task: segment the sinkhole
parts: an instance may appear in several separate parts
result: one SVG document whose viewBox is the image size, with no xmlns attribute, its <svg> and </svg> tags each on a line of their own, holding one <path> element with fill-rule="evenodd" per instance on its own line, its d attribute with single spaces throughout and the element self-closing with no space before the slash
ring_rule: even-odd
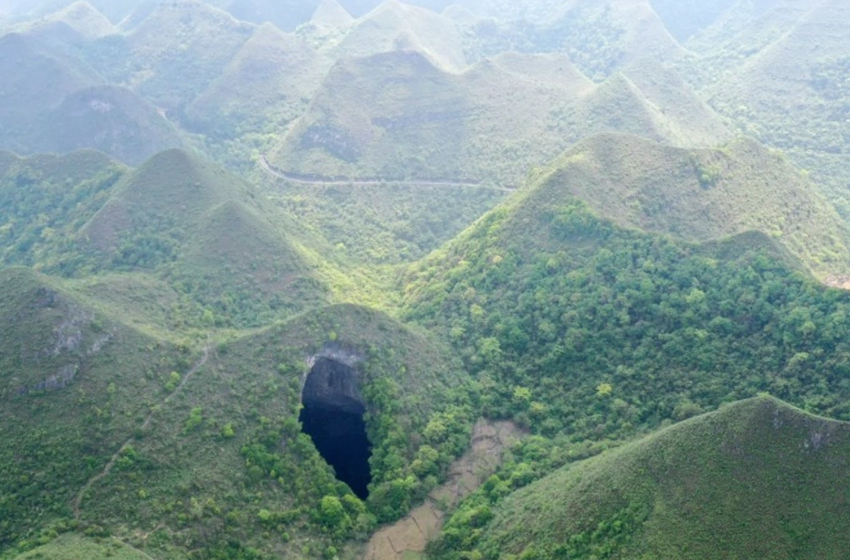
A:
<svg viewBox="0 0 850 560">
<path fill-rule="evenodd" d="M 360 499 L 368 498 L 368 485 L 371 480 L 369 465 L 371 446 L 367 438 L 364 414 L 366 410 L 364 402 L 360 395 L 357 374 L 353 368 L 343 363 L 327 358 L 318 358 L 309 373 L 302 394 L 302 408 L 300 416 L 303 431 L 311 437 L 317 449 L 327 463 L 333 467 L 339 480 L 346 483 Z"/>
</svg>

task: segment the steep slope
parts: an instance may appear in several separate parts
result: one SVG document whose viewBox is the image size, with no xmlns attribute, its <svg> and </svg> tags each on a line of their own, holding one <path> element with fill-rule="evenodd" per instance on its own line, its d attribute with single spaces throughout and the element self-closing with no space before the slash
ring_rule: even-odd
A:
<svg viewBox="0 0 850 560">
<path fill-rule="evenodd" d="M 163 275 L 227 323 L 258 325 L 274 316 L 304 310 L 326 300 L 328 290 L 315 277 L 302 252 L 291 238 L 294 227 L 269 216 L 255 204 L 256 193 L 240 179 L 188 152 L 171 150 L 156 155 L 116 185 L 108 201 L 84 227 L 82 233 L 96 252 L 102 269 L 147 270 Z"/>
<path fill-rule="evenodd" d="M 724 124 L 698 102 L 681 81 L 659 79 L 648 89 L 655 99 L 651 99 L 619 73 L 596 88 L 563 56 L 510 54 L 486 60 L 459 76 L 442 72 L 416 51 L 405 51 L 339 61 L 328 75 L 308 110 L 268 160 L 280 170 L 306 176 L 399 180 L 491 181 L 514 187 L 533 166 L 540 165 L 587 134 L 607 130 L 626 131 L 682 145 L 698 145 L 728 138 Z M 678 124 L 676 105 L 703 109 Z M 688 125 L 695 125 L 693 137 L 686 132 Z"/>
<path fill-rule="evenodd" d="M 732 139 L 734 125 L 707 104 L 676 70 L 669 65 L 659 63 L 651 58 L 645 58 L 629 62 L 622 71 L 628 78 L 659 112 L 658 117 L 670 138 L 676 139 L 671 143 L 681 146 L 701 146 L 710 147 Z"/>
<path fill-rule="evenodd" d="M 798 273 L 799 260 L 773 238 L 761 233 L 750 233 L 698 245 L 674 237 L 616 225 L 558 186 L 571 184 L 569 173 L 544 175 L 484 216 L 460 236 L 416 265 L 400 280 L 405 296 L 403 317 L 441 333 L 464 359 L 467 368 L 483 382 L 482 408 L 490 417 L 511 417 L 546 437 L 566 433 L 570 442 L 617 440 L 658 426 L 666 419 L 681 418 L 766 391 L 819 413 L 850 420 L 850 407 L 835 399 L 849 355 L 840 333 L 850 301 L 850 294 L 826 288 Z M 633 159 L 643 159 L 640 153 L 620 151 L 603 162 L 611 167 L 613 177 Z M 646 216 L 662 216 L 664 208 L 647 209 Z M 581 173 L 581 155 L 571 169 Z M 674 184 L 663 172 L 655 177 Z"/>
<path fill-rule="evenodd" d="M 530 194 L 527 203 L 541 209 L 562 203 L 566 196 L 573 195 L 587 202 L 593 210 L 623 226 L 670 234 L 692 241 L 702 242 L 754 230 L 770 235 L 822 279 L 832 275 L 846 275 L 850 268 L 850 233 L 833 209 L 822 197 L 815 186 L 797 171 L 783 156 L 770 152 L 752 140 L 741 140 L 714 150 L 686 150 L 664 146 L 636 137 L 606 134 L 583 141 L 557 161 L 538 190 Z"/>
<path fill-rule="evenodd" d="M 0 128 L 3 132 L 0 142 L 0 148 L 31 154 L 34 145 L 43 140 L 40 135 L 49 111 L 57 105 L 69 94 L 83 88 L 101 84 L 103 80 L 93 71 L 78 61 L 64 55 L 34 38 L 15 33 L 9 33 L 0 38 L 0 72 L 4 77 L 4 85 L 0 93 Z"/>
<path fill-rule="evenodd" d="M 290 32 L 300 25 L 308 21 L 319 3 L 317 0 L 233 0 L 225 3 L 225 9 L 238 19 L 258 24 L 271 23 L 283 31 Z"/>
<path fill-rule="evenodd" d="M 355 19 L 335 0 L 323 0 L 316 9 L 309 22 L 316 26 L 325 27 L 343 28 L 353 23 Z"/>
<path fill-rule="evenodd" d="M 153 0 L 88 0 L 84 2 L 77 0 L 48 0 L 40 2 L 19 2 L 27 7 L 26 16 L 31 19 L 39 17 L 48 17 L 52 14 L 68 11 L 70 7 L 82 3 L 88 3 L 98 12 L 107 18 L 111 24 L 117 24 L 141 5 L 149 3 Z M 23 12 L 20 7 L 17 12 Z M 75 11 L 80 9 L 75 7 Z"/>
<path fill-rule="evenodd" d="M 118 30 L 105 16 L 94 8 L 88 1 L 77 1 L 63 8 L 51 13 L 46 13 L 42 18 L 26 17 L 15 26 L 14 30 L 37 39 L 61 52 L 72 53 L 89 41 L 115 34 Z"/>
<path fill-rule="evenodd" d="M 683 49 L 672 36 L 652 8 L 649 2 L 637 2 L 626 0 L 603 2 L 596 0 L 586 0 L 577 2 L 567 10 L 559 21 L 554 22 L 545 41 L 562 40 L 561 49 L 566 50 L 577 65 L 589 76 L 607 76 L 631 62 L 645 58 L 660 61 L 675 60 L 684 54 Z M 614 38 L 611 43 L 606 42 L 609 37 Z M 565 39 L 557 39 L 561 35 Z"/>
<path fill-rule="evenodd" d="M 72 535 L 63 535 L 51 542 L 41 546 L 14 558 L 14 560 L 33 560 L 37 558 L 49 558 L 53 560 L 76 560 L 80 558 L 85 558 L 89 560 L 143 560 L 145 557 L 143 553 L 134 549 L 128 545 L 115 541 L 105 542 L 101 539 L 71 534 Z"/>
<path fill-rule="evenodd" d="M 633 61 L 648 58 L 661 62 L 677 60 L 686 52 L 667 29 L 648 1 L 618 0 L 574 0 L 570 2 L 547 0 L 518 2 L 465 0 L 459 3 L 473 13 L 483 17 L 475 19 L 464 18 L 464 27 L 475 40 L 471 42 L 472 51 L 484 56 L 492 56 L 501 52 L 515 50 L 523 52 L 561 52 L 567 54 L 586 75 L 599 83 Z"/>
<path fill-rule="evenodd" d="M 110 195 L 114 186 L 126 172 L 125 168 L 104 154 L 92 151 L 81 151 L 63 156 L 41 155 L 23 159 L 8 152 L 0 152 L 0 242 L 3 248 L 0 259 L 3 265 L 36 266 L 50 273 L 72 275 L 84 269 L 88 262 L 87 258 L 79 253 L 75 245 L 79 231 L 100 209 Z"/>
<path fill-rule="evenodd" d="M 727 13 L 727 11 L 741 5 L 740 0 L 711 0 L 700 2 L 683 2 L 675 0 L 651 0 L 651 4 L 654 10 L 664 22 L 665 26 L 679 42 L 684 43 L 693 36 L 711 26 Z M 768 4 L 771 0 L 763 0 L 753 4 L 760 5 Z"/>
<path fill-rule="evenodd" d="M 720 111 L 733 117 L 742 128 L 768 145 L 788 151 L 798 165 L 812 171 L 813 175 L 831 197 L 841 202 L 842 213 L 846 216 L 850 207 L 845 191 L 848 175 L 841 161 L 850 148 L 845 130 L 847 114 L 845 77 L 850 56 L 842 23 L 850 16 L 850 7 L 842 1 L 797 2 L 788 0 L 759 14 L 748 15 L 735 12 L 708 32 L 705 41 L 694 48 L 703 47 L 706 85 L 703 95 Z M 725 35 L 722 26 L 730 20 L 738 26 L 724 25 L 733 30 Z M 718 35 L 727 40 L 707 43 Z"/>
<path fill-rule="evenodd" d="M 171 111 L 180 109 L 211 84 L 220 74 L 222 69 L 235 55 L 254 32 L 254 25 L 237 21 L 227 13 L 196 0 L 181 0 L 160 4 L 127 35 L 126 48 L 130 57 L 132 73 L 127 81 L 133 89 L 158 107 Z M 126 62 L 119 64 L 117 60 L 110 64 L 120 68 L 127 67 Z"/>
<path fill-rule="evenodd" d="M 759 398 L 727 406 L 719 411 L 684 422 L 649 437 L 558 472 L 502 500 L 477 543 L 462 548 L 478 548 L 485 558 L 500 558 L 510 554 L 541 559 L 558 558 L 608 558 L 625 560 L 652 557 L 660 560 L 721 559 L 736 557 L 775 559 L 842 559 L 850 546 L 850 521 L 842 512 L 850 496 L 844 482 L 850 472 L 850 425 L 810 415 L 770 398 Z M 457 514 L 454 528 L 471 533 L 472 516 L 465 511 L 467 520 Z"/>
<path fill-rule="evenodd" d="M 184 371 L 190 356 L 181 356 L 174 346 L 140 334 L 75 299 L 53 281 L 25 269 L 0 269 L 0 319 L 6 327 L 0 336 L 0 420 L 5 442 L 0 453 L 0 552 L 22 541 L 34 542 L 55 527 L 66 526 L 73 516 L 72 504 L 78 491 L 107 464 L 111 455 L 129 439 L 154 404 L 163 398 L 160 378 L 175 370 Z"/>
<path fill-rule="evenodd" d="M 78 90 L 66 97 L 59 106 L 50 113 L 47 120 L 48 131 L 43 134 L 45 141 L 42 145 L 49 151 L 64 153 L 84 148 L 92 148 L 108 154 L 128 164 L 137 165 L 156 153 L 169 148 L 180 147 L 184 142 L 175 126 L 166 119 L 153 107 L 128 89 L 114 86 L 102 86 Z"/>
<path fill-rule="evenodd" d="M 99 547 L 110 540 L 88 541 L 72 534 L 51 540 L 75 527 L 92 536 L 111 536 L 146 553 L 184 558 L 199 545 L 215 554 L 247 554 L 313 558 L 352 537 L 366 535 L 379 520 L 394 520 L 437 485 L 450 462 L 467 447 L 472 421 L 459 367 L 444 349 L 379 312 L 349 305 L 324 308 L 263 330 L 218 341 L 192 353 L 186 343 L 174 344 L 138 332 L 115 319 L 120 311 L 102 300 L 93 306 L 66 289 L 61 282 L 19 267 L 0 270 L 0 320 L 7 326 L 0 335 L 0 422 L 5 442 L 0 454 L 0 555 L 15 557 L 40 544 L 51 543 L 37 552 L 52 558 L 76 549 L 76 554 L 130 554 L 122 545 L 109 552 Z M 332 404 L 343 398 L 354 399 L 364 416 L 371 458 L 369 498 L 365 505 L 337 478 L 298 423 L 302 401 Z M 326 501 L 345 504 L 338 517 L 327 517 Z"/>
<path fill-rule="evenodd" d="M 185 389 L 163 405 L 132 443 L 132 453 L 125 452 L 126 462 L 93 485 L 79 516 L 84 524 L 96 524 L 152 555 L 180 554 L 199 546 L 220 555 L 250 550 L 268 557 L 317 558 L 347 539 L 370 531 L 376 519 L 393 519 L 429 490 L 447 464 L 466 447 L 470 425 L 463 409 L 451 406 L 452 390 L 458 387 L 457 369 L 441 348 L 380 313 L 353 306 L 336 306 L 212 347 L 204 364 L 186 380 Z M 337 479 L 298 424 L 300 405 L 311 398 L 309 376 L 330 366 L 334 380 L 326 396 L 334 399 L 334 387 L 345 390 L 367 410 L 366 424 L 372 448 L 370 497 L 364 505 Z M 412 466 L 422 446 L 435 451 L 430 470 Z M 338 501 L 345 505 L 339 519 L 327 518 L 321 502 Z M 440 422 L 439 440 L 412 436 L 433 422 Z M 144 539 L 145 533 L 161 535 L 155 539 Z M 121 520 L 134 518 L 133 528 Z"/>
<path fill-rule="evenodd" d="M 326 61 L 299 37 L 281 32 L 269 23 L 260 27 L 227 65 L 219 77 L 186 108 L 187 122 L 192 128 L 217 137 L 230 137 L 251 132 L 265 131 L 272 127 L 282 127 L 304 112 L 328 68 Z"/>
<path fill-rule="evenodd" d="M 391 0 L 385 2 L 355 22 L 332 52 L 334 58 L 367 56 L 379 53 L 400 50 L 411 50 L 419 52 L 431 61 L 437 67 L 449 72 L 459 72 L 466 68 L 467 64 L 462 33 L 455 21 L 425 9 Z"/>
<path fill-rule="evenodd" d="M 46 17 L 45 21 L 50 23 L 55 22 L 64 22 L 86 39 L 93 39 L 116 33 L 117 30 L 111 22 L 102 14 L 93 7 L 89 2 L 83 0 L 75 2 L 69 6 L 57 12 Z"/>
</svg>

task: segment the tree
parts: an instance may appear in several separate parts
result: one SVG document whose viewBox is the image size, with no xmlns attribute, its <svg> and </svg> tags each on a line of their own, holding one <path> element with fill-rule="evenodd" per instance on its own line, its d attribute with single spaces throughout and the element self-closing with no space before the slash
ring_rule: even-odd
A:
<svg viewBox="0 0 850 560">
<path fill-rule="evenodd" d="M 319 506 L 320 522 L 329 529 L 336 531 L 350 524 L 350 521 L 343 505 L 339 498 L 331 495 L 327 495 L 322 498 Z"/>
</svg>

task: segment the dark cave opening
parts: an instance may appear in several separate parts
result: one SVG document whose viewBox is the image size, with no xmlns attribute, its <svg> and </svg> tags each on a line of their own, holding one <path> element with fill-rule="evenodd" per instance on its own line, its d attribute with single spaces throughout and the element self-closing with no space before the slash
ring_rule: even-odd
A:
<svg viewBox="0 0 850 560">
<path fill-rule="evenodd" d="M 368 463 L 371 453 L 371 445 L 368 440 L 363 416 L 366 410 L 363 400 L 359 393 L 357 374 L 352 367 L 329 358 L 319 358 L 310 371 L 302 395 L 303 406 L 300 416 L 303 431 L 311 437 L 317 449 L 327 463 L 333 467 L 339 480 L 346 483 L 360 499 L 368 498 L 368 485 L 372 481 Z"/>
</svg>

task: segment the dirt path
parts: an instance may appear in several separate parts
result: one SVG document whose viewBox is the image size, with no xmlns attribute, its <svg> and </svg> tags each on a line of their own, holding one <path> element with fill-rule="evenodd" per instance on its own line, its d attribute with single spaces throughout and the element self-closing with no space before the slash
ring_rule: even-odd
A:
<svg viewBox="0 0 850 560">
<path fill-rule="evenodd" d="M 90 479 L 88 481 L 77 494 L 74 500 L 73 505 L 74 519 L 79 521 L 81 513 L 81 506 L 87 492 L 98 482 L 110 474 L 122 453 L 136 438 L 131 436 L 114 454 L 101 472 Z M 202 356 L 186 374 L 179 385 L 160 403 L 160 407 L 168 403 L 176 394 L 180 392 L 192 376 L 202 367 L 206 364 L 209 356 L 209 343 L 204 347 Z M 149 427 L 154 415 L 154 409 L 157 407 L 153 407 L 145 420 L 142 426 L 143 431 Z"/>
<path fill-rule="evenodd" d="M 454 188 L 478 188 L 503 192 L 515 192 L 515 188 L 488 186 L 482 185 L 481 182 L 465 181 L 433 180 L 385 180 L 371 179 L 367 180 L 318 178 L 305 178 L 281 171 L 271 166 L 265 156 L 260 156 L 259 163 L 261 168 L 270 176 L 303 185 L 326 186 L 377 186 L 385 184 L 425 187 Z"/>
<path fill-rule="evenodd" d="M 421 557 L 428 542 L 439 534 L 446 516 L 445 510 L 453 508 L 465 497 L 474 491 L 493 474 L 501 463 L 503 451 L 522 436 L 521 430 L 511 422 L 495 422 L 479 421 L 474 428 L 471 449 L 451 466 L 447 482 L 432 492 L 425 504 L 415 509 L 405 518 L 373 535 L 366 549 L 364 560 L 411 560 Z"/>
</svg>

